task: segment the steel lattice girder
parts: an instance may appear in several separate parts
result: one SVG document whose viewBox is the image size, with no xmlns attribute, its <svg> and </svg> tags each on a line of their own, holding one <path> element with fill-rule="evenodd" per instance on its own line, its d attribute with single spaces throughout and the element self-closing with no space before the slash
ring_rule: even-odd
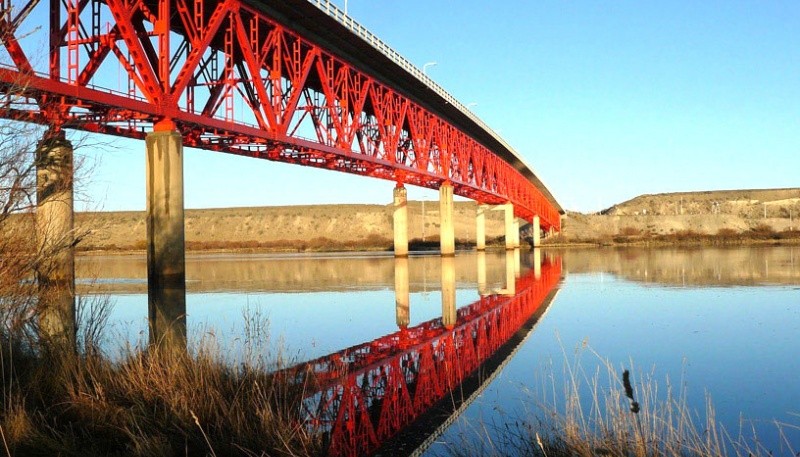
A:
<svg viewBox="0 0 800 457">
<path fill-rule="evenodd" d="M 325 431 L 329 437 L 329 455 L 352 456 L 369 454 L 410 424 L 453 390 L 509 340 L 542 305 L 561 279 L 561 260 L 544 262 L 539 280 L 532 269 L 516 282 L 518 293 L 512 297 L 490 295 L 457 310 L 457 325 L 451 330 L 445 329 L 441 317 L 303 364 L 284 373 L 290 378 L 313 387 L 305 403 L 306 419 L 313 429 Z"/>
<path fill-rule="evenodd" d="M 539 214 L 542 227 L 560 229 L 560 216 L 541 191 L 510 165 L 473 138 L 396 91 L 241 1 L 161 0 L 50 0 L 50 57 L 48 70 L 37 72 L 18 40 L 18 32 L 40 0 L 30 0 L 20 9 L 5 1 L 0 12 L 0 38 L 12 61 L 0 70 L 0 88 L 13 103 L 4 103 L 0 116 L 140 139 L 151 129 L 179 129 L 187 146 L 341 171 L 434 188 L 446 182 L 453 183 L 455 193 L 486 204 L 514 203 L 516 215 L 528 220 Z M 105 65 L 125 74 L 129 87 L 124 91 L 113 91 L 100 71 Z M 237 118 L 233 101 L 236 97 L 244 107 Z"/>
</svg>

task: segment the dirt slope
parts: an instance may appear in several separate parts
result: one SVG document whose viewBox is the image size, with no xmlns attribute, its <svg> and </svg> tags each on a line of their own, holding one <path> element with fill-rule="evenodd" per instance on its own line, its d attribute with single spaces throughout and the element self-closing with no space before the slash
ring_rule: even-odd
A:
<svg viewBox="0 0 800 457">
<path fill-rule="evenodd" d="M 231 208 L 221 209 L 191 209 L 186 211 L 185 230 L 187 244 L 197 243 L 254 242 L 279 243 L 283 241 L 306 240 L 324 238 L 341 242 L 362 243 L 369 240 L 388 242 L 391 246 L 393 205 L 309 205 L 304 206 Z M 90 248 L 143 249 L 145 240 L 145 221 L 144 212 L 95 212 L 77 214 L 77 225 L 90 232 L 82 244 Z M 424 205 L 424 219 L 422 202 L 409 202 L 409 239 L 438 239 L 439 227 L 439 202 L 427 201 Z M 457 202 L 455 206 L 455 229 L 457 239 L 474 242 L 476 205 L 472 202 Z M 503 234 L 502 212 L 489 212 L 487 219 L 487 237 L 497 237 Z"/>
<path fill-rule="evenodd" d="M 742 232 L 761 226 L 767 226 L 777 232 L 793 229 L 797 230 L 800 224 L 797 220 L 800 215 L 800 188 L 782 189 L 715 191 L 643 195 L 611 207 L 598 215 L 569 213 L 563 217 L 563 234 L 569 240 L 594 240 L 621 234 L 647 233 L 661 235 L 690 231 L 703 234 L 715 235 L 722 229 Z"/>
<path fill-rule="evenodd" d="M 700 215 L 715 214 L 732 215 L 744 218 L 788 218 L 791 210 L 796 216 L 800 211 L 800 188 L 791 188 L 787 189 L 733 190 L 655 194 L 646 194 L 613 206 L 602 213 L 614 216 L 647 215 Z"/>
</svg>

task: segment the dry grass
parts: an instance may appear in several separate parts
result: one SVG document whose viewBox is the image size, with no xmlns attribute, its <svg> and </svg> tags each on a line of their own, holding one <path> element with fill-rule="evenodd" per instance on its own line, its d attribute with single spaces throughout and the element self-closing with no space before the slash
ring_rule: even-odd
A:
<svg viewBox="0 0 800 457">
<path fill-rule="evenodd" d="M 48 253 L 38 251 L 27 234 L 9 231 L 0 218 L 0 399 L 0 456 L 174 456 L 193 455 L 234 456 L 281 456 L 314 455 L 321 453 L 321 440 L 307 430 L 299 416 L 303 387 L 276 376 L 272 362 L 260 356 L 265 335 L 258 330 L 264 327 L 259 322 L 251 321 L 245 334 L 245 350 L 240 358 L 232 360 L 226 348 L 219 348 L 210 340 L 202 341 L 183 351 L 160 351 L 130 348 L 115 358 L 106 357 L 101 350 L 109 304 L 103 300 L 79 301 L 77 322 L 81 323 L 75 338 L 47 340 L 37 324 L 50 296 L 36 282 L 34 273 Z"/>
<path fill-rule="evenodd" d="M 72 456 L 159 455 L 274 456 L 317 455 L 320 451 L 321 442 L 305 428 L 299 415 L 303 389 L 273 375 L 273 367 L 260 357 L 243 357 L 239 361 L 223 360 L 223 351 L 207 340 L 190 351 L 148 352 L 129 350 L 119 359 L 111 360 L 96 349 L 87 351 L 82 344 L 78 353 L 62 348 L 26 342 L 5 332 L 0 357 L 0 371 L 2 375 L 2 399 L 0 415 L 3 442 L 9 455 L 57 455 Z"/>
<path fill-rule="evenodd" d="M 725 456 L 748 457 L 783 455 L 797 456 L 797 443 L 791 443 L 787 435 L 800 432 L 800 424 L 775 423 L 777 435 L 781 441 L 778 449 L 768 449 L 761 443 L 754 428 L 741 427 L 737 434 L 733 435 L 718 423 L 710 395 L 705 396 L 704 411 L 699 412 L 690 408 L 684 381 L 676 386 L 669 381 L 660 383 L 650 374 L 640 372 L 636 375 L 614 366 L 591 349 L 583 347 L 571 361 L 565 353 L 564 379 L 550 374 L 541 380 L 545 394 L 531 394 L 539 412 L 501 424 L 485 423 L 471 429 L 462 442 L 448 445 L 444 455 L 456 456 L 489 455 L 495 456 L 590 457 L 602 456 L 635 457 L 720 457 Z M 593 371 L 585 371 L 579 354 L 587 350 L 600 361 Z"/>
</svg>

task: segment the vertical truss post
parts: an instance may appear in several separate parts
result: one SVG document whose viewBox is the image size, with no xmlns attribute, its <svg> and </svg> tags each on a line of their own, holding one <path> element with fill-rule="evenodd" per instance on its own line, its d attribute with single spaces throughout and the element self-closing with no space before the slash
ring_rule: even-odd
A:
<svg viewBox="0 0 800 457">
<path fill-rule="evenodd" d="M 67 67 L 67 76 L 69 83 L 73 84 L 77 82 L 79 71 L 79 51 L 78 44 L 80 37 L 79 33 L 80 21 L 80 11 L 79 0 L 66 0 L 67 10 L 67 35 L 66 39 L 67 43 L 68 62 Z"/>
<path fill-rule="evenodd" d="M 49 16 L 49 44 L 50 48 L 49 55 L 49 75 L 52 80 L 60 80 L 60 52 L 62 41 L 60 33 L 61 21 L 61 0 L 50 0 Z"/>
</svg>

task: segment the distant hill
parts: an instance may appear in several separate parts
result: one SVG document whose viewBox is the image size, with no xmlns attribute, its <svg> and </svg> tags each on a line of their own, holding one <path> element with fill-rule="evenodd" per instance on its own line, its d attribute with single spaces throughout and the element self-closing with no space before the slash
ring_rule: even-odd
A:
<svg viewBox="0 0 800 457">
<path fill-rule="evenodd" d="M 686 232 L 714 235 L 722 231 L 745 232 L 753 229 L 766 227 L 777 232 L 798 229 L 800 216 L 800 188 L 783 189 L 763 189 L 686 192 L 643 195 L 613 206 L 596 215 L 569 213 L 562 219 L 563 234 L 566 241 L 594 241 L 612 238 L 619 235 L 639 235 L 643 234 L 664 235 Z"/>
<path fill-rule="evenodd" d="M 686 192 L 642 195 L 622 203 L 612 206 L 601 213 L 607 215 L 684 215 L 721 214 L 738 216 L 744 218 L 752 218 L 765 217 L 765 208 L 767 218 L 778 217 L 789 217 L 791 211 L 795 215 L 800 214 L 800 188 L 781 189 L 723 190 L 716 191 Z"/>
<path fill-rule="evenodd" d="M 393 205 L 373 205 L 343 204 L 339 205 L 317 205 L 204 209 L 187 209 L 185 213 L 185 236 L 188 249 L 263 248 L 280 250 L 281 247 L 315 250 L 333 246 L 345 249 L 370 248 L 386 248 L 392 246 L 393 232 Z M 76 214 L 77 231 L 90 233 L 80 245 L 85 249 L 140 250 L 145 248 L 146 224 L 144 212 L 90 212 Z M 438 201 L 412 201 L 408 203 L 409 219 L 409 238 L 429 241 L 438 240 L 440 219 Z M 456 202 L 454 212 L 456 239 L 474 242 L 476 206 L 475 202 Z M 496 211 L 487 215 L 487 238 L 504 235 L 502 212 Z"/>
</svg>

